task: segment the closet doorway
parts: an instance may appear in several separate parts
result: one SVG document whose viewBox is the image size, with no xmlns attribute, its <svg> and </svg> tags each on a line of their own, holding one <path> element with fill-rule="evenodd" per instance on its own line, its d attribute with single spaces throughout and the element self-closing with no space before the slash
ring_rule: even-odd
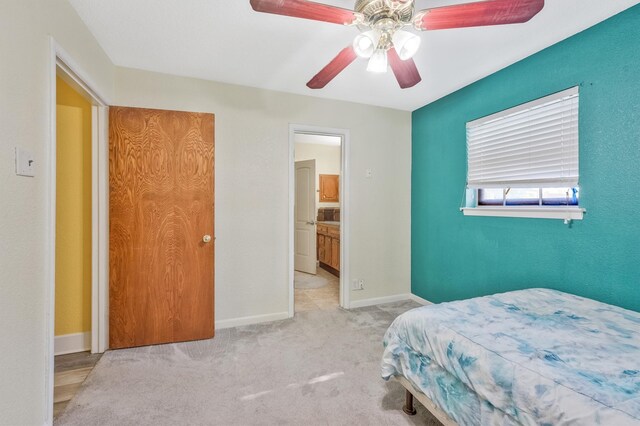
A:
<svg viewBox="0 0 640 426">
<path fill-rule="evenodd" d="M 106 151 L 106 129 L 108 105 L 102 96 L 89 84 L 87 76 L 76 63 L 54 40 L 50 39 L 51 55 L 50 82 L 50 108 L 51 112 L 50 145 L 44 162 L 49 172 L 48 245 L 48 290 L 46 295 L 47 355 L 45 390 L 47 403 L 46 422 L 51 423 L 55 415 L 63 410 L 106 347 L 105 305 L 106 287 L 106 168 L 103 162 Z"/>
<path fill-rule="evenodd" d="M 57 100 L 56 113 L 56 212 L 55 325 L 55 354 L 59 355 L 90 350 L 91 346 L 92 296 L 92 146 L 92 107 L 91 100 L 74 88 L 58 74 L 56 81 Z"/>
<path fill-rule="evenodd" d="M 345 239 L 346 235 L 345 192 L 346 185 L 345 166 L 345 146 L 347 138 L 347 131 L 307 128 L 293 128 L 290 139 L 292 163 L 292 221 L 290 303 L 290 315 L 307 311 L 336 309 L 341 306 L 348 309 L 348 295 L 344 285 L 347 281 L 345 271 Z"/>
</svg>

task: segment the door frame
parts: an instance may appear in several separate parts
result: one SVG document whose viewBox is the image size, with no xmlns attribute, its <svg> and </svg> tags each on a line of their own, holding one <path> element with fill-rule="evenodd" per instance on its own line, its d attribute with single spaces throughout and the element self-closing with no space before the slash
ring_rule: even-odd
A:
<svg viewBox="0 0 640 426">
<path fill-rule="evenodd" d="M 46 342 L 45 347 L 46 358 L 45 371 L 45 399 L 46 403 L 45 424 L 53 424 L 53 412 L 55 317 L 55 269 L 56 247 L 56 159 L 57 139 L 56 106 L 57 108 L 56 80 L 59 70 L 75 89 L 91 99 L 92 107 L 92 254 L 91 287 L 92 291 L 91 314 L 91 353 L 104 352 L 108 347 L 108 107 L 109 103 L 88 75 L 56 41 L 50 36 L 49 80 L 50 84 L 50 134 L 43 165 L 48 168 L 48 185 L 47 192 L 48 216 L 47 255 L 46 263 L 48 281 L 45 299 Z"/>
<path fill-rule="evenodd" d="M 349 214 L 350 201 L 349 184 L 349 160 L 350 135 L 348 129 L 322 127 L 299 124 L 289 124 L 289 219 L 288 270 L 288 292 L 289 296 L 288 313 L 289 318 L 294 317 L 294 246 L 295 216 L 294 212 L 295 200 L 295 134 L 309 134 L 341 137 L 341 162 L 340 187 L 340 306 L 345 309 L 350 309 L 349 268 L 349 229 L 350 225 Z"/>
</svg>

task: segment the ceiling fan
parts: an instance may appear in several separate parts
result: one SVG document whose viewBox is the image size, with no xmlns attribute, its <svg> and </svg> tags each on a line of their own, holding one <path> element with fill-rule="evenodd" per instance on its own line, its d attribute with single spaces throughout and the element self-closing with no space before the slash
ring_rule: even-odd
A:
<svg viewBox="0 0 640 426">
<path fill-rule="evenodd" d="M 250 4 L 255 11 L 327 22 L 343 25 L 356 26 L 360 31 L 352 43 L 344 49 L 306 84 L 310 89 L 319 89 L 324 87 L 358 57 L 369 59 L 367 69 L 371 72 L 386 72 L 389 65 L 402 89 L 413 87 L 422 80 L 412 57 L 419 48 L 421 40 L 417 35 L 402 28 L 411 26 L 415 29 L 423 31 L 445 29 L 521 23 L 527 22 L 544 7 L 544 0 L 489 0 L 421 10 L 414 13 L 414 0 L 356 0 L 354 10 L 346 9 L 330 5 L 304 0 L 250 0 Z"/>
</svg>

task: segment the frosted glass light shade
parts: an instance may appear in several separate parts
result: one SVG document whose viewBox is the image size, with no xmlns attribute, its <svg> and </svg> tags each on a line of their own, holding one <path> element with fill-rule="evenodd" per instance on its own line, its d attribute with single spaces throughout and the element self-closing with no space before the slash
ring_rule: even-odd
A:
<svg viewBox="0 0 640 426">
<path fill-rule="evenodd" d="M 401 30 L 397 30 L 393 36 L 392 40 L 399 57 L 402 60 L 406 60 L 414 56 L 419 48 L 421 41 L 420 37 L 412 33 Z"/>
<path fill-rule="evenodd" d="M 362 58 L 370 58 L 374 52 L 380 36 L 376 31 L 372 30 L 365 32 L 357 35 L 354 40 L 353 45 L 354 50 L 357 55 Z"/>
<path fill-rule="evenodd" d="M 388 63 L 387 53 L 386 49 L 376 49 L 373 53 L 368 63 L 367 71 L 377 73 L 383 73 L 387 71 Z"/>
</svg>

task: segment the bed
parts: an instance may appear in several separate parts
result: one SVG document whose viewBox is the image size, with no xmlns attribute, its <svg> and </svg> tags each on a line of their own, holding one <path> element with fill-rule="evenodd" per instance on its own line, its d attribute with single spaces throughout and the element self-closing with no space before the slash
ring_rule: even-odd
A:
<svg viewBox="0 0 640 426">
<path fill-rule="evenodd" d="M 391 324 L 384 337 L 384 351 L 381 365 L 383 379 L 397 378 L 407 389 L 405 412 L 411 413 L 413 395 L 445 425 L 640 425 L 640 313 L 549 289 L 528 289 L 466 300 L 421 307 L 402 314 Z"/>
</svg>

